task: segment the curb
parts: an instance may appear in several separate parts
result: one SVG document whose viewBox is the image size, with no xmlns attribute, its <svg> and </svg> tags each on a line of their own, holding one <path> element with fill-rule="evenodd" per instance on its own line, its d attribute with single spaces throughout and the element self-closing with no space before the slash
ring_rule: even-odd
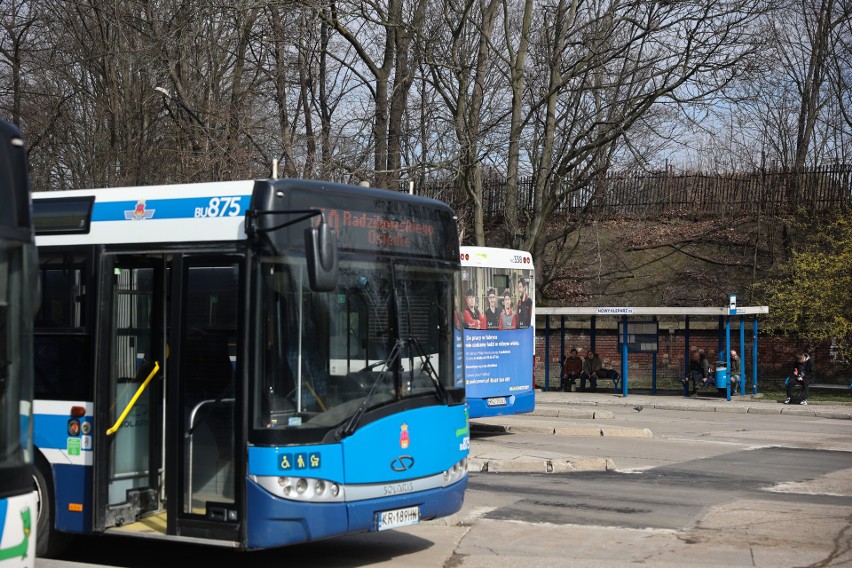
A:
<svg viewBox="0 0 852 568">
<path fill-rule="evenodd" d="M 534 426 L 519 424 L 499 423 L 501 424 L 484 423 L 471 420 L 469 424 L 471 433 L 520 433 L 564 436 L 619 437 L 642 438 L 654 438 L 651 430 L 647 428 L 632 428 L 601 426 L 558 426 L 548 425 Z"/>
<path fill-rule="evenodd" d="M 638 404 L 647 409 L 678 411 L 707 412 L 766 415 L 775 414 L 806 415 L 829 419 L 852 420 L 852 407 L 846 406 L 826 405 L 790 406 L 771 401 L 755 403 L 751 401 L 733 401 L 720 404 L 713 402 L 704 405 L 700 400 L 690 403 L 655 402 L 635 399 L 631 401 L 605 400 L 560 400 L 536 401 L 536 409 L 533 415 L 545 416 L 544 412 L 557 412 L 556 417 L 578 417 L 569 415 L 565 406 L 586 407 L 612 407 L 631 408 Z M 597 416 L 602 419 L 608 416 Z"/>
<path fill-rule="evenodd" d="M 586 471 L 615 471 L 616 467 L 612 459 L 606 458 L 582 456 L 555 458 L 538 458 L 526 456 L 518 456 L 517 458 L 507 459 L 468 458 L 468 471 L 482 473 L 564 473 Z"/>
</svg>

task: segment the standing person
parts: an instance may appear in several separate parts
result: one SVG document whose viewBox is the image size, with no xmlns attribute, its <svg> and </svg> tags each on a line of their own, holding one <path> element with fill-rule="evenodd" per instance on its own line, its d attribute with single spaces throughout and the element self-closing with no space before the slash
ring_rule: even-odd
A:
<svg viewBox="0 0 852 568">
<path fill-rule="evenodd" d="M 684 385 L 684 397 L 689 391 L 690 381 L 692 385 L 691 397 L 696 397 L 699 384 L 703 386 L 707 383 L 708 371 L 701 363 L 701 356 L 702 352 L 697 351 L 693 351 L 687 372 L 682 381 Z"/>
<path fill-rule="evenodd" d="M 734 394 L 738 394 L 738 389 L 741 372 L 741 363 L 738 354 L 735 350 L 730 350 L 730 356 L 731 360 L 729 374 L 730 375 L 731 389 Z"/>
<path fill-rule="evenodd" d="M 585 391 L 586 380 L 590 380 L 590 392 L 596 392 L 597 384 L 597 374 L 602 368 L 602 362 L 596 353 L 591 350 L 587 352 L 580 377 L 580 391 Z"/>
<path fill-rule="evenodd" d="M 463 314 L 465 327 L 471 329 L 482 329 L 486 327 L 484 317 L 476 306 L 476 299 L 474 289 L 468 289 L 465 296 L 466 298 L 466 306 Z"/>
<path fill-rule="evenodd" d="M 517 314 L 513 308 L 512 301 L 511 291 L 507 288 L 503 294 L 503 309 L 500 313 L 499 329 L 504 330 L 516 329 L 518 326 L 518 319 Z"/>
<path fill-rule="evenodd" d="M 814 352 L 813 347 L 808 346 L 808 350 L 804 352 L 804 372 L 806 377 L 809 383 L 813 382 L 816 376 L 815 360 L 811 354 Z"/>
<path fill-rule="evenodd" d="M 701 365 L 704 375 L 704 379 L 701 386 L 706 387 L 712 380 L 712 375 L 710 369 L 710 364 L 707 358 L 704 350 L 699 349 L 699 361 Z"/>
<path fill-rule="evenodd" d="M 816 379 L 816 370 L 814 357 L 811 355 L 814 351 L 813 347 L 809 346 L 806 352 L 804 352 L 804 372 L 805 378 L 803 382 L 804 386 L 803 396 L 799 403 L 802 405 L 807 405 L 807 398 L 810 384 Z"/>
<path fill-rule="evenodd" d="M 571 349 L 570 354 L 563 363 L 561 381 L 561 389 L 564 393 L 570 391 L 570 386 L 575 384 L 576 379 L 580 377 L 583 369 L 583 359 L 579 357 L 577 349 Z"/>
<path fill-rule="evenodd" d="M 496 290 L 493 288 L 489 288 L 487 292 L 488 306 L 484 311 L 487 329 L 500 329 L 500 309 L 497 305 L 497 299 Z"/>
<path fill-rule="evenodd" d="M 802 386 L 802 392 L 799 404 L 804 405 L 808 405 L 807 401 L 810 379 L 805 373 L 806 365 L 805 354 L 801 353 L 797 355 L 791 376 L 788 377 L 786 383 L 786 393 L 787 397 L 783 404 L 790 404 L 793 395 L 793 391 L 797 385 Z"/>
<path fill-rule="evenodd" d="M 524 278 L 520 278 L 518 285 L 519 296 L 518 309 L 518 328 L 525 328 L 530 327 L 531 323 L 533 303 L 528 294 L 528 281 Z"/>
</svg>

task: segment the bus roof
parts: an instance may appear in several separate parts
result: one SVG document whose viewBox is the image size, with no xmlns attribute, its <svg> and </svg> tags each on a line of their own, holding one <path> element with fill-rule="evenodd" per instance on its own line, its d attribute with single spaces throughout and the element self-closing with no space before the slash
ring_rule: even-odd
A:
<svg viewBox="0 0 852 568">
<path fill-rule="evenodd" d="M 527 251 L 516 249 L 493 247 L 463 246 L 460 249 L 460 257 L 462 266 L 476 266 L 498 268 L 508 268 L 534 270 L 532 255 Z"/>
</svg>

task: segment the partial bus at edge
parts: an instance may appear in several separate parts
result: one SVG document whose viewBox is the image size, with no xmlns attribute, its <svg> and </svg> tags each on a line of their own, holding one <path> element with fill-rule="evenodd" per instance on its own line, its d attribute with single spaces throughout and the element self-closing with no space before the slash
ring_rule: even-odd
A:
<svg viewBox="0 0 852 568">
<path fill-rule="evenodd" d="M 452 315 L 461 279 L 455 212 L 441 202 L 392 191 L 316 181 L 273 179 L 35 193 L 33 199 L 43 301 L 35 321 L 35 454 L 45 530 L 38 538 L 40 556 L 56 556 L 74 535 L 99 534 L 181 541 L 246 550 L 267 549 L 354 533 L 389 530 L 453 514 L 461 509 L 467 483 L 469 429 L 460 351 L 456 343 Z"/>
<path fill-rule="evenodd" d="M 30 188 L 24 143 L 18 128 L 10 123 L 0 120 L 0 568 L 34 567 L 36 552 L 36 521 L 39 504 L 33 486 L 32 398 L 33 394 L 33 364 L 32 347 L 33 309 L 37 302 L 35 282 L 36 255 L 31 220 Z"/>
<path fill-rule="evenodd" d="M 503 248 L 464 246 L 459 249 L 462 268 L 462 284 L 457 304 L 459 315 L 457 325 L 462 331 L 466 393 L 471 418 L 528 413 L 533 411 L 535 406 L 534 371 L 535 336 L 535 274 L 532 256 L 528 251 Z"/>
</svg>

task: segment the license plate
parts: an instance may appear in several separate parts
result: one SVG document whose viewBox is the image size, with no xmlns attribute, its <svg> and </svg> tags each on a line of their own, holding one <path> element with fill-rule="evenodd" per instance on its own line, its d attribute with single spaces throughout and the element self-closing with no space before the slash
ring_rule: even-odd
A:
<svg viewBox="0 0 852 568">
<path fill-rule="evenodd" d="M 505 397 L 494 397 L 486 399 L 487 406 L 505 406 L 507 403 Z"/>
<path fill-rule="evenodd" d="M 418 506 L 417 506 L 381 512 L 379 515 L 378 528 L 379 531 L 397 528 L 399 527 L 418 524 L 420 519 Z"/>
</svg>

